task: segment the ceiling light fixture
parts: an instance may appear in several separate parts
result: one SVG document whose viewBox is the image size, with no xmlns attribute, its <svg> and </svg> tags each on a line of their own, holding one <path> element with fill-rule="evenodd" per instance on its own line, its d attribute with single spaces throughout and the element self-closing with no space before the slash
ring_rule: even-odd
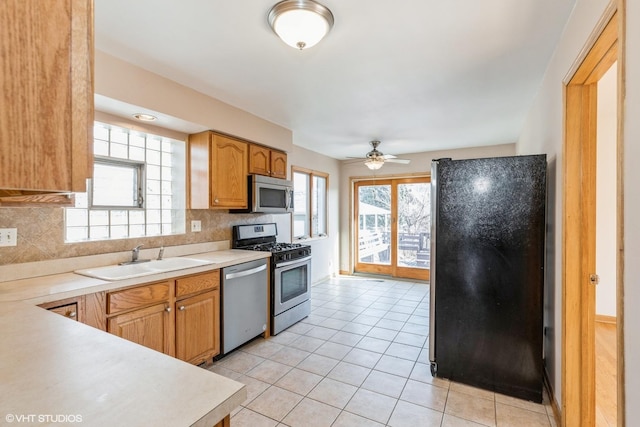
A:
<svg viewBox="0 0 640 427">
<path fill-rule="evenodd" d="M 137 114 L 133 114 L 133 117 L 138 120 L 143 121 L 149 122 L 154 121 L 158 118 L 157 117 L 153 115 L 144 113 L 135 113 Z"/>
<path fill-rule="evenodd" d="M 301 50 L 312 47 L 316 44 L 327 34 L 334 24 L 334 17 L 330 10 L 324 6 L 312 0 L 284 0 L 274 5 L 269 12 L 268 17 L 268 22 L 275 33 L 287 44 L 293 47 Z"/>
<path fill-rule="evenodd" d="M 365 160 L 364 164 L 371 170 L 377 170 L 379 169 L 383 166 L 384 162 L 384 158 L 370 157 Z"/>
</svg>

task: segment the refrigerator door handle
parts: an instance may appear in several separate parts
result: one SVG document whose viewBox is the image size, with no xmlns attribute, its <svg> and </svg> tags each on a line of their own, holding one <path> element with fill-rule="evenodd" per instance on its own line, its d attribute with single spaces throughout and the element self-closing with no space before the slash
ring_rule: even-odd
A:
<svg viewBox="0 0 640 427">
<path fill-rule="evenodd" d="M 435 309 L 436 287 L 436 238 L 437 222 L 438 184 L 438 161 L 433 159 L 431 167 L 431 190 L 430 194 L 431 200 L 431 219 L 430 264 L 430 305 L 429 338 L 429 357 L 432 367 L 435 362 Z"/>
</svg>

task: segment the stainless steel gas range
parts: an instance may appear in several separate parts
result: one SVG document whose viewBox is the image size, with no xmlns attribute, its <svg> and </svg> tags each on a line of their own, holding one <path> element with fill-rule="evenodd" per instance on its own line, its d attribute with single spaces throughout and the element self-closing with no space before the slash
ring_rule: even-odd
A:
<svg viewBox="0 0 640 427">
<path fill-rule="evenodd" d="M 292 243 L 277 243 L 277 228 L 275 223 L 266 223 L 264 224 L 240 225 L 233 226 L 233 235 L 232 248 L 239 249 L 265 251 L 271 252 L 271 275 L 270 279 L 271 293 L 271 334 L 276 335 L 309 315 L 311 310 L 311 248 L 307 245 Z"/>
</svg>

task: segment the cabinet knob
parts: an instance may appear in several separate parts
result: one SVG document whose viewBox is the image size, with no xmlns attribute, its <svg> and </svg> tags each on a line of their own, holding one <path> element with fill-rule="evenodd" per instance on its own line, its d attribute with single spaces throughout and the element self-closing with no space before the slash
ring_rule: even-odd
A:
<svg viewBox="0 0 640 427">
<path fill-rule="evenodd" d="M 180 306 L 179 309 L 180 311 L 184 311 L 185 310 L 185 306 Z"/>
<path fill-rule="evenodd" d="M 215 204 L 218 204 L 219 203 L 219 199 L 217 198 L 215 198 L 214 201 Z"/>
<path fill-rule="evenodd" d="M 171 307 L 166 307 L 165 310 L 167 312 L 171 312 Z"/>
<path fill-rule="evenodd" d="M 67 317 L 71 318 L 75 318 L 77 314 L 74 310 L 73 312 L 68 313 Z"/>
</svg>

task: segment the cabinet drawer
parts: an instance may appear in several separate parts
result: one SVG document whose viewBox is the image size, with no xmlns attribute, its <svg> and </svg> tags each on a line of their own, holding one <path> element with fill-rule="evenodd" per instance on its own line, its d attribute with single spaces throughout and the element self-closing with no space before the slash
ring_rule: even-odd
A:
<svg viewBox="0 0 640 427">
<path fill-rule="evenodd" d="M 177 279 L 176 282 L 176 298 L 186 295 L 192 294 L 206 290 L 214 289 L 219 286 L 220 279 L 219 270 L 214 271 L 209 273 L 196 275 Z"/>
<path fill-rule="evenodd" d="M 78 303 L 72 303 L 67 305 L 66 305 L 48 309 L 50 311 L 64 316 L 71 319 L 78 320 Z"/>
<path fill-rule="evenodd" d="M 168 301 L 170 294 L 170 282 L 160 282 L 141 286 L 120 291 L 112 292 L 108 294 L 108 299 L 107 304 L 108 314 L 111 314 L 141 307 L 159 302 Z"/>
</svg>

